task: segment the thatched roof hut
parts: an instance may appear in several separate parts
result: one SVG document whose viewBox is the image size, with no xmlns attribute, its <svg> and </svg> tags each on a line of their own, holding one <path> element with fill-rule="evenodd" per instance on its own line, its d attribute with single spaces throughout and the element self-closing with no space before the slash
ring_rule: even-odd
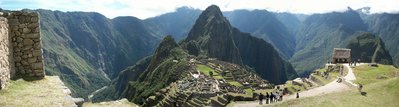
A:
<svg viewBox="0 0 399 107">
<path fill-rule="evenodd" d="M 351 49 L 341 48 L 334 48 L 333 53 L 332 59 L 332 63 L 347 63 L 351 61 Z"/>
</svg>

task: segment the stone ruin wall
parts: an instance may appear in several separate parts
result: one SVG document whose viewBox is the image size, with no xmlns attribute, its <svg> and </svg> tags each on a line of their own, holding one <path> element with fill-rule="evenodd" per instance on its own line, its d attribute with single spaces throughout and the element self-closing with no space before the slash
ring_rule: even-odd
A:
<svg viewBox="0 0 399 107">
<path fill-rule="evenodd" d="M 0 56 L 1 66 L 0 77 L 3 81 L 3 76 L 6 82 L 9 78 L 18 78 L 41 79 L 45 77 L 42 46 L 40 32 L 40 27 L 39 14 L 36 12 L 31 12 L 14 11 L 8 12 L 0 13 L 1 27 L 1 45 L 0 52 L 2 53 Z M 9 54 L 3 54 L 3 52 L 8 53 Z M 1 85 L 5 84 L 3 82 L 2 81 Z"/>
<path fill-rule="evenodd" d="M 8 35 L 8 28 L 7 19 L 3 17 L 0 17 L 0 89 L 4 88 L 7 82 L 10 78 L 10 70 L 11 72 L 10 60 L 11 58 L 9 57 L 12 57 L 10 53 L 10 43 Z"/>
</svg>

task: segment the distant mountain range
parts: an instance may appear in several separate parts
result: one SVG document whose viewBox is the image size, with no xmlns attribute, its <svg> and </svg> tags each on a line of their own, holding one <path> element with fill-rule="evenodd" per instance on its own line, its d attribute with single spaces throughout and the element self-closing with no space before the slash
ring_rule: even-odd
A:
<svg viewBox="0 0 399 107">
<path fill-rule="evenodd" d="M 34 10 L 40 13 L 41 28 L 45 58 L 46 74 L 51 75 L 60 75 L 62 80 L 72 89 L 74 96 L 85 97 L 95 90 L 110 83 L 111 80 L 117 79 L 121 72 L 131 69 L 137 69 L 126 74 L 133 77 L 138 76 L 137 72 L 142 72 L 149 64 L 150 57 L 146 57 L 153 54 L 157 46 L 165 35 L 170 35 L 176 39 L 177 44 L 181 44 L 183 48 L 192 54 L 202 54 L 220 59 L 254 68 L 261 75 L 270 81 L 278 83 L 295 76 L 280 74 L 290 72 L 295 70 L 289 70 L 291 65 L 300 76 L 305 76 L 311 71 L 322 66 L 330 59 L 333 47 L 345 47 L 357 36 L 356 31 L 370 32 L 379 37 L 392 57 L 392 62 L 397 66 L 399 62 L 399 50 L 398 46 L 399 40 L 399 14 L 368 14 L 350 9 L 344 12 L 335 12 L 320 14 L 306 15 L 286 13 L 275 13 L 264 10 L 238 10 L 221 13 L 221 19 L 217 21 L 225 23 L 216 25 L 226 27 L 225 29 L 218 28 L 218 31 L 228 31 L 228 33 L 209 30 L 205 32 L 212 32 L 222 35 L 234 35 L 223 39 L 223 42 L 217 43 L 209 39 L 194 39 L 194 35 L 205 35 L 204 31 L 192 31 L 196 21 L 200 16 L 202 10 L 183 7 L 173 12 L 142 20 L 128 16 L 109 19 L 98 13 L 90 12 L 66 12 L 43 10 Z M 206 45 L 211 45 L 224 43 L 224 46 L 209 47 L 228 50 L 230 51 L 225 53 L 215 49 L 207 50 Z M 142 67 L 128 67 L 133 65 Z M 186 41 L 196 41 L 192 43 Z M 220 40 L 222 38 L 213 38 Z M 280 64 L 280 66 L 272 64 Z"/>
</svg>

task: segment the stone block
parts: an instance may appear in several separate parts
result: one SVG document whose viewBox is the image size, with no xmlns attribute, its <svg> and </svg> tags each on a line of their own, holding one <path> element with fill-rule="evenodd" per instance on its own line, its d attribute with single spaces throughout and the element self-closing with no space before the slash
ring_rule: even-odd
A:
<svg viewBox="0 0 399 107">
<path fill-rule="evenodd" d="M 43 73 L 43 70 L 34 70 L 35 73 Z"/>
<path fill-rule="evenodd" d="M 31 39 L 24 39 L 23 42 L 24 45 L 33 45 L 34 43 L 35 42 Z"/>
<path fill-rule="evenodd" d="M 35 30 L 34 28 L 32 32 L 35 33 L 39 33 L 40 30 L 39 27 L 36 27 Z"/>
<path fill-rule="evenodd" d="M 37 57 L 35 56 L 41 56 L 42 53 L 41 50 L 35 50 L 32 52 L 33 56 Z"/>
<path fill-rule="evenodd" d="M 39 62 L 31 64 L 31 68 L 35 70 L 38 70 L 43 69 L 43 63 L 42 62 Z"/>
<path fill-rule="evenodd" d="M 28 63 L 33 63 L 37 61 L 37 58 L 35 57 L 31 57 L 33 58 L 28 58 Z"/>
<path fill-rule="evenodd" d="M 38 27 L 39 27 L 39 23 L 32 23 L 27 26 L 32 29 Z"/>
<path fill-rule="evenodd" d="M 15 36 L 21 36 L 21 32 L 17 31 L 13 32 L 15 33 Z"/>
<path fill-rule="evenodd" d="M 28 55 L 22 55 L 23 60 L 24 59 L 28 58 Z"/>
<path fill-rule="evenodd" d="M 11 26 L 15 25 L 19 25 L 20 24 L 18 19 L 9 19 L 8 22 L 9 25 Z"/>
<path fill-rule="evenodd" d="M 25 74 L 26 73 L 25 70 L 21 69 L 23 70 L 19 70 L 19 71 L 21 74 Z"/>
<path fill-rule="evenodd" d="M 31 17 L 30 21 L 34 23 L 34 22 L 38 22 L 38 17 Z"/>
<path fill-rule="evenodd" d="M 18 62 L 22 60 L 22 58 L 18 56 L 16 57 L 14 57 L 14 61 Z"/>
<path fill-rule="evenodd" d="M 31 30 L 27 28 L 23 28 L 22 32 L 26 34 L 31 32 Z"/>
<path fill-rule="evenodd" d="M 29 65 L 29 63 L 27 61 L 23 60 L 21 61 L 22 65 Z"/>
<path fill-rule="evenodd" d="M 19 28 L 25 28 L 27 26 L 24 24 L 19 24 L 19 26 L 18 24 Z"/>
</svg>

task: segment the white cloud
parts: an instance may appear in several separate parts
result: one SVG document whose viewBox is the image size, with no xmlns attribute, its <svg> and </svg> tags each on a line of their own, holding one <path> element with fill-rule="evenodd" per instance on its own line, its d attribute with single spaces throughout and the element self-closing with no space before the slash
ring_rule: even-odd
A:
<svg viewBox="0 0 399 107">
<path fill-rule="evenodd" d="M 25 8 L 36 9 L 40 8 L 53 10 L 70 11 L 91 11 L 98 12 L 110 18 L 118 16 L 134 16 L 143 19 L 174 11 L 177 7 L 187 6 L 203 10 L 208 6 L 212 4 L 218 5 L 222 11 L 229 11 L 237 9 L 265 9 L 269 11 L 282 12 L 288 12 L 309 14 L 316 13 L 322 13 L 334 11 L 344 11 L 348 6 L 354 9 L 365 7 L 371 7 L 370 13 L 393 12 L 399 12 L 399 1 L 391 0 L 164 0 L 160 1 L 156 0 L 2 0 L 0 3 L 0 7 L 7 9 L 21 9 Z"/>
</svg>

